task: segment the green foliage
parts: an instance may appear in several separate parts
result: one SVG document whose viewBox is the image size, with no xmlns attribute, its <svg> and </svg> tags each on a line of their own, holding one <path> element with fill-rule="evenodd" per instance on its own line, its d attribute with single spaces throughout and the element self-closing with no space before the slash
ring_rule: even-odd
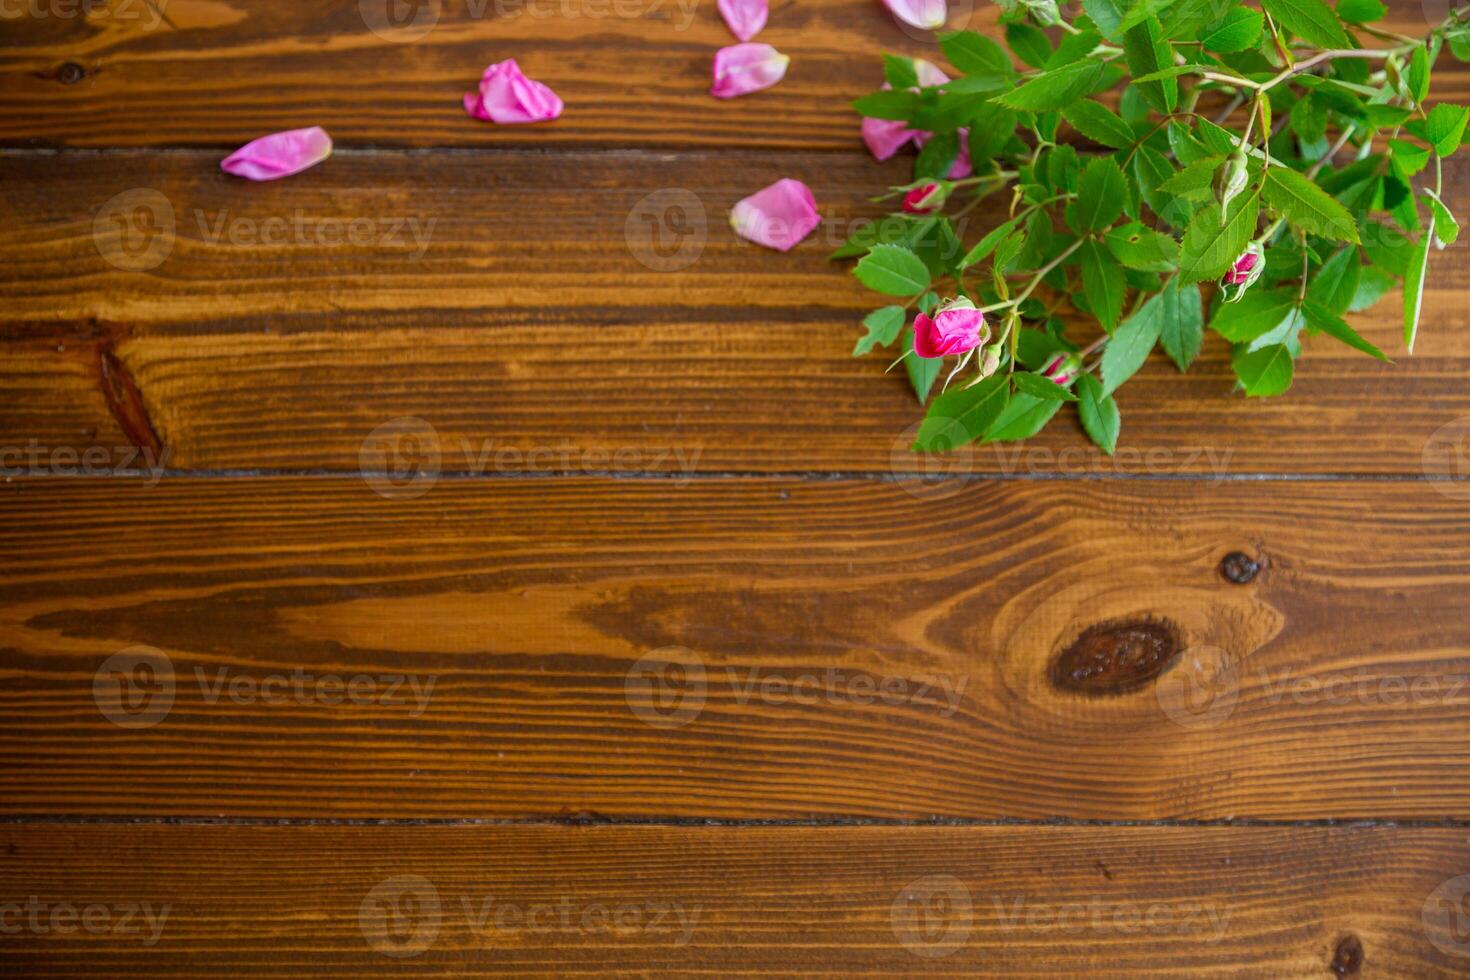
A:
<svg viewBox="0 0 1470 980">
<path fill-rule="evenodd" d="M 865 316 L 855 356 L 895 346 L 925 414 L 914 450 L 942 452 L 969 442 L 1029 439 L 1065 408 L 1104 452 L 1114 452 L 1122 426 L 1114 393 L 1140 370 L 1156 347 L 1182 372 L 1195 363 L 1210 331 L 1225 346 L 1240 389 L 1251 398 L 1286 393 L 1309 343 L 1341 343 L 1376 359 L 1389 359 L 1348 321 L 1402 285 L 1404 346 L 1413 351 L 1431 252 L 1457 240 L 1460 224 L 1444 200 L 1443 163 L 1463 141 L 1470 108 L 1429 102 L 1435 58 L 1443 52 L 1470 62 L 1470 8 L 1456 10 L 1416 41 L 1367 27 L 1387 14 L 1378 0 L 1264 0 L 1258 9 L 1225 0 L 1085 0 L 1070 27 L 1054 31 L 1056 11 L 1042 1 L 1001 0 L 1003 37 L 961 30 L 939 36 L 951 82 L 922 88 L 914 59 L 885 54 L 882 77 L 889 87 L 854 101 L 858 113 L 930 134 L 914 157 L 914 179 L 941 181 L 948 192 L 942 215 L 893 215 L 856 231 L 832 256 L 854 259 L 857 280 L 896 301 Z M 928 360 L 912 352 L 914 314 L 969 317 L 976 307 L 986 315 L 985 348 Z M 972 174 L 949 177 L 967 150 Z M 909 185 L 889 189 L 895 201 Z"/>
</svg>

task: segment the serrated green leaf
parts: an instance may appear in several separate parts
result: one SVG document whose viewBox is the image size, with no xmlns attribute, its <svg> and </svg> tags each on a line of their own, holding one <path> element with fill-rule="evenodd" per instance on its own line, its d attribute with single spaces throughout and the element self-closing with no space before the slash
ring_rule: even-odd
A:
<svg viewBox="0 0 1470 980">
<path fill-rule="evenodd" d="M 994 251 L 1003 239 L 1019 226 L 1021 218 L 1014 218 L 993 229 L 984 236 L 962 259 L 960 265 L 962 269 L 970 267 L 983 260 Z"/>
<path fill-rule="evenodd" d="M 1412 354 L 1422 310 L 1422 303 L 1430 244 L 1433 238 L 1434 223 L 1432 211 L 1430 225 L 1423 232 L 1411 255 L 1403 287 L 1404 331 L 1405 348 Z"/>
<path fill-rule="evenodd" d="M 896 121 L 909 121 L 919 109 L 919 93 L 903 90 L 885 90 L 871 93 L 852 101 L 851 105 L 859 114 L 866 117 Z"/>
<path fill-rule="evenodd" d="M 857 342 L 852 356 L 861 356 L 876 348 L 890 346 L 896 339 L 906 323 L 906 311 L 901 306 L 886 306 L 873 311 L 866 316 L 862 322 L 867 332 Z"/>
<path fill-rule="evenodd" d="M 1408 141 L 1399 139 L 1394 139 L 1387 142 L 1390 156 L 1402 175 L 1406 177 L 1418 173 L 1428 164 L 1430 156 L 1430 149 Z"/>
<path fill-rule="evenodd" d="M 1332 9 L 1320 0 L 1262 0 L 1262 6 L 1273 19 L 1309 43 L 1325 49 L 1338 49 L 1352 47 L 1350 40 Z"/>
<path fill-rule="evenodd" d="M 1307 326 L 1331 336 L 1347 345 L 1385 362 L 1390 360 L 1381 350 L 1363 338 L 1349 325 L 1338 316 L 1318 305 L 1309 301 L 1304 308 Z"/>
<path fill-rule="evenodd" d="M 1078 381 L 1078 407 L 1080 420 L 1084 430 L 1096 445 L 1109 455 L 1114 453 L 1120 431 L 1120 414 L 1113 398 L 1104 391 L 1102 384 L 1090 374 L 1083 374 Z"/>
<path fill-rule="evenodd" d="M 1432 144 L 1439 155 L 1445 157 L 1452 155 L 1459 148 L 1470 112 L 1466 107 L 1440 102 L 1428 111 L 1423 130 L 1426 141 Z"/>
<path fill-rule="evenodd" d="M 1229 216 L 1223 219 L 1219 205 L 1213 204 L 1199 211 L 1190 223 L 1181 246 L 1180 273 L 1186 283 L 1218 278 L 1224 274 L 1244 251 L 1254 233 L 1259 213 L 1259 198 L 1254 194 L 1242 194 L 1232 201 Z"/>
<path fill-rule="evenodd" d="M 1273 167 L 1268 170 L 1263 194 L 1267 202 L 1293 225 L 1310 233 L 1344 242 L 1359 243 L 1359 238 L 1355 222 L 1345 208 L 1305 176 L 1283 167 Z"/>
<path fill-rule="evenodd" d="M 1222 53 L 1231 53 L 1244 51 L 1254 46 L 1260 39 L 1264 23 L 1263 15 L 1258 11 L 1244 7 L 1236 7 L 1217 25 L 1200 38 L 1205 48 Z"/>
<path fill-rule="evenodd" d="M 1151 298 L 1133 315 L 1126 320 L 1110 338 L 1104 351 L 1101 363 L 1102 389 L 1104 394 L 1110 395 L 1142 366 L 1161 334 L 1164 311 L 1161 294 Z"/>
<path fill-rule="evenodd" d="M 1117 149 L 1129 148 L 1137 138 L 1134 131 L 1120 116 L 1093 100 L 1085 99 L 1062 109 L 1063 118 L 1079 132 L 1098 143 Z"/>
<path fill-rule="evenodd" d="M 1125 58 L 1129 71 L 1135 80 L 1172 67 L 1174 63 L 1172 47 L 1162 38 L 1162 28 L 1156 18 L 1151 18 L 1124 33 L 1123 42 Z M 1158 111 L 1164 113 L 1173 112 L 1178 102 L 1178 83 L 1176 79 L 1167 78 L 1154 81 L 1133 83 L 1149 103 Z"/>
<path fill-rule="evenodd" d="M 1021 60 L 1032 67 L 1042 68 L 1052 55 L 1053 49 L 1045 33 L 1032 25 L 1023 23 L 1007 23 L 1005 27 L 1006 42 Z"/>
<path fill-rule="evenodd" d="M 1415 104 L 1422 104 L 1428 93 L 1430 82 L 1430 67 L 1425 47 L 1421 45 L 1413 49 L 1405 78 L 1405 82 L 1410 96 Z"/>
<path fill-rule="evenodd" d="M 1370 23 L 1381 19 L 1387 14 L 1387 7 L 1378 0 L 1339 0 L 1337 7 L 1338 16 L 1349 23 L 1358 24 Z"/>
<path fill-rule="evenodd" d="M 1101 231 L 1113 223 L 1122 213 L 1125 196 L 1124 176 L 1118 166 L 1110 157 L 1096 157 L 1088 165 L 1080 178 L 1076 200 L 1069 203 L 1065 212 L 1068 225 L 1080 234 Z"/>
<path fill-rule="evenodd" d="M 1433 215 L 1434 224 L 1433 229 L 1435 236 L 1444 247 L 1453 244 L 1458 238 L 1460 227 L 1458 222 L 1454 215 L 1438 196 L 1427 189 L 1425 193 L 1428 198 Z"/>
<path fill-rule="evenodd" d="M 915 64 L 911 58 L 884 53 L 883 58 L 885 80 L 895 89 L 907 89 L 919 86 Z"/>
<path fill-rule="evenodd" d="M 1018 391 L 1040 399 L 1062 401 L 1076 401 L 1076 397 L 1065 387 L 1041 375 L 1025 372 L 1019 372 L 1011 375 Z"/>
<path fill-rule="evenodd" d="M 1177 266 L 1179 247 L 1173 239 L 1138 222 L 1131 222 L 1108 231 L 1105 239 L 1108 249 L 1125 267 L 1141 271 L 1160 272 L 1170 271 Z"/>
<path fill-rule="evenodd" d="M 1161 323 L 1160 344 L 1182 373 L 1186 371 L 1200 351 L 1203 337 L 1203 316 L 1201 295 L 1198 286 L 1181 284 L 1178 277 L 1173 277 L 1160 294 L 1160 317 Z"/>
<path fill-rule="evenodd" d="M 969 129 L 969 148 L 971 160 L 976 161 L 988 160 L 1000 155 L 1006 146 L 1014 137 L 1019 117 L 1015 111 L 993 103 L 988 102 L 975 111 Z"/>
<path fill-rule="evenodd" d="M 1310 278 L 1306 298 L 1313 304 L 1335 315 L 1340 315 L 1347 310 L 1358 288 L 1361 266 L 1356 248 L 1345 248 L 1330 257 Z"/>
<path fill-rule="evenodd" d="M 1244 343 L 1252 341 L 1276 329 L 1289 317 L 1295 316 L 1298 298 L 1296 290 L 1287 288 L 1267 289 L 1257 288 L 1248 291 L 1239 301 L 1220 304 L 1210 324 L 1211 328 L 1232 343 Z"/>
<path fill-rule="evenodd" d="M 919 294 L 929 287 L 931 280 L 930 271 L 916 254 L 905 247 L 889 244 L 874 245 L 867 256 L 858 262 L 854 269 L 855 276 L 868 287 L 886 295 L 906 296 Z"/>
<path fill-rule="evenodd" d="M 1159 189 L 1172 195 L 1182 196 L 1211 195 L 1215 174 L 1224 163 L 1226 158 L 1219 156 L 1208 156 L 1189 164 L 1160 185 Z"/>
<path fill-rule="evenodd" d="M 1265 397 L 1284 393 L 1290 386 L 1293 378 L 1294 364 L 1291 352 L 1283 343 L 1264 347 L 1255 351 L 1248 351 L 1244 345 L 1237 345 L 1232 354 L 1232 366 L 1247 395 L 1251 397 Z"/>
<path fill-rule="evenodd" d="M 1081 261 L 1084 290 L 1089 308 L 1106 331 L 1112 332 L 1121 315 L 1126 289 L 1126 282 L 1121 268 L 1098 242 L 1089 240 L 1084 243 L 1079 253 Z"/>
<path fill-rule="evenodd" d="M 1024 440 L 1032 437 L 1046 425 L 1062 406 L 1062 401 L 1040 399 L 1024 392 L 1012 396 L 1004 409 L 986 432 L 983 441 L 987 443 Z"/>
<path fill-rule="evenodd" d="M 903 363 L 913 391 L 921 405 L 925 403 L 932 388 L 944 366 L 944 357 L 924 358 L 913 353 L 913 329 L 906 326 L 901 336 L 901 348 L 908 352 L 903 358 Z"/>
<path fill-rule="evenodd" d="M 1009 375 L 1000 373 L 971 386 L 951 389 L 934 400 L 921 424 L 913 446 L 917 451 L 936 452 L 950 451 L 981 437 L 1005 408 L 1010 392 Z"/>
<path fill-rule="evenodd" d="M 1364 266 L 1361 270 L 1358 287 L 1346 312 L 1360 312 L 1370 309 L 1389 291 L 1397 284 L 1397 278 L 1390 273 L 1373 266 Z"/>
<path fill-rule="evenodd" d="M 1015 71 L 1010 57 L 999 43 L 974 31 L 961 31 L 942 35 L 940 39 L 941 48 L 952 65 L 967 76 L 981 75 L 1009 79 L 1014 77 Z"/>
<path fill-rule="evenodd" d="M 995 102 L 1013 109 L 1040 112 L 1058 110 L 1092 93 L 1104 76 L 1105 64 L 1090 58 L 1054 70 L 1042 72 L 1018 87 L 995 97 Z"/>
<path fill-rule="evenodd" d="M 942 132 L 934 134 L 925 144 L 915 158 L 913 173 L 914 181 L 940 178 L 948 173 L 959 153 L 959 134 L 955 132 Z"/>
</svg>

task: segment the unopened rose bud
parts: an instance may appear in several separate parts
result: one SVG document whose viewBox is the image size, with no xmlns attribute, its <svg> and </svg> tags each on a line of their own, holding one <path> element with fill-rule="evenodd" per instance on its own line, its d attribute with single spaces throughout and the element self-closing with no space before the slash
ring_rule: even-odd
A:
<svg viewBox="0 0 1470 980">
<path fill-rule="evenodd" d="M 1220 203 L 1223 215 L 1233 198 L 1239 195 L 1246 188 L 1249 178 L 1246 154 L 1238 149 L 1216 173 L 1216 196 Z"/>
<path fill-rule="evenodd" d="M 1021 0 L 1027 8 L 1033 20 L 1041 27 L 1052 27 L 1060 23 L 1061 18 L 1056 0 Z"/>
<path fill-rule="evenodd" d="M 1233 302 L 1239 299 L 1262 275 L 1265 265 L 1264 249 L 1259 242 L 1252 242 L 1222 278 L 1221 285 L 1226 288 L 1227 302 Z M 1237 287 L 1235 294 L 1230 296 L 1228 287 Z"/>
<path fill-rule="evenodd" d="M 948 194 L 948 186 L 944 183 L 929 181 L 912 188 L 904 195 L 901 209 L 908 214 L 927 215 L 937 210 L 944 204 Z"/>
<path fill-rule="evenodd" d="M 921 357 L 933 358 L 951 354 L 961 354 L 980 346 L 989 340 L 990 332 L 983 313 L 968 299 L 960 298 L 941 305 L 930 315 L 922 313 L 917 314 L 914 323 L 914 352 Z"/>
<path fill-rule="evenodd" d="M 1002 354 L 1003 344 L 997 343 L 983 349 L 980 357 L 979 372 L 981 378 L 987 378 L 994 374 L 999 368 Z"/>
<path fill-rule="evenodd" d="M 1060 353 L 1048 360 L 1039 373 L 1055 383 L 1064 387 L 1070 386 L 1076 379 L 1081 366 L 1080 358 L 1072 353 Z"/>
</svg>

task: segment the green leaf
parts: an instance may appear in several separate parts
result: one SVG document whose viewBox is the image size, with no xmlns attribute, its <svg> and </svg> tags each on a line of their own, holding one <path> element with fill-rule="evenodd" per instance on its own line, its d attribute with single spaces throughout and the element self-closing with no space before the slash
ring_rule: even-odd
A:
<svg viewBox="0 0 1470 980">
<path fill-rule="evenodd" d="M 1113 398 L 1105 392 L 1102 385 L 1090 374 L 1084 374 L 1078 379 L 1079 415 L 1084 430 L 1096 445 L 1109 455 L 1114 453 L 1120 431 L 1120 414 Z"/>
<path fill-rule="evenodd" d="M 1344 248 L 1328 259 L 1310 278 L 1307 293 L 1309 302 L 1335 315 L 1340 315 L 1348 309 L 1358 288 L 1361 268 L 1357 250 L 1353 248 Z"/>
<path fill-rule="evenodd" d="M 961 31 L 941 35 L 940 44 L 946 58 L 960 71 L 968 76 L 980 75 L 1009 79 L 1014 77 L 1015 71 L 1010 57 L 999 43 L 974 31 Z"/>
<path fill-rule="evenodd" d="M 861 356 L 880 346 L 888 348 L 896 339 L 906 323 L 906 311 L 901 306 L 886 306 L 873 311 L 862 321 L 867 333 L 858 340 L 853 352 L 853 356 Z"/>
<path fill-rule="evenodd" d="M 1431 190 L 1426 189 L 1425 194 L 1428 199 L 1433 215 L 1434 223 L 1433 227 L 1434 235 L 1443 246 L 1452 245 L 1458 238 L 1460 227 L 1458 221 L 1439 197 Z"/>
<path fill-rule="evenodd" d="M 1076 401 L 1076 397 L 1066 388 L 1041 375 L 1023 372 L 1012 375 L 1018 391 L 1040 399 L 1063 401 Z"/>
<path fill-rule="evenodd" d="M 1295 288 L 1257 289 L 1248 291 L 1239 301 L 1221 304 L 1210 324 L 1212 329 L 1233 343 L 1248 343 L 1276 329 L 1288 318 L 1297 316 L 1297 294 Z"/>
<path fill-rule="evenodd" d="M 895 89 L 905 89 L 918 87 L 919 83 L 914 62 L 911 58 L 884 53 L 883 57 L 885 80 Z"/>
<path fill-rule="evenodd" d="M 1051 56 L 1053 49 L 1045 33 L 1032 25 L 1021 23 L 1007 23 L 1005 29 L 1006 42 L 1023 62 L 1035 68 L 1043 68 Z"/>
<path fill-rule="evenodd" d="M 1084 290 L 1090 311 L 1095 315 L 1106 331 L 1112 332 L 1121 315 L 1126 289 L 1126 281 L 1121 268 L 1098 242 L 1089 240 L 1085 242 L 1080 252 Z"/>
<path fill-rule="evenodd" d="M 1083 0 L 1083 8 L 1088 16 L 1097 26 L 1104 36 L 1113 41 L 1119 40 L 1122 34 L 1121 27 L 1126 11 L 1126 5 L 1120 0 Z"/>
<path fill-rule="evenodd" d="M 1349 325 L 1339 317 L 1320 306 L 1309 301 L 1304 308 L 1307 326 L 1327 334 L 1352 347 L 1385 362 L 1390 360 L 1381 350 L 1363 338 Z"/>
<path fill-rule="evenodd" d="M 1232 353 L 1232 366 L 1247 395 L 1251 397 L 1273 396 L 1285 392 L 1291 385 L 1294 367 L 1291 351 L 1283 344 L 1268 345 L 1255 351 L 1247 351 L 1244 345 L 1237 346 Z"/>
<path fill-rule="evenodd" d="M 1000 242 L 1018 226 L 1022 219 L 1016 217 L 989 231 L 961 260 L 960 268 L 964 269 L 984 260 L 998 246 Z"/>
<path fill-rule="evenodd" d="M 1356 244 L 1359 240 L 1356 224 L 1345 208 L 1304 175 L 1283 167 L 1271 167 L 1268 171 L 1263 194 L 1267 202 L 1293 225 L 1309 233 Z"/>
<path fill-rule="evenodd" d="M 1405 79 L 1409 94 L 1415 104 L 1422 104 L 1428 93 L 1430 82 L 1429 62 L 1424 46 L 1416 46 L 1411 55 L 1407 73 Z"/>
<path fill-rule="evenodd" d="M 1106 146 L 1118 149 L 1130 147 L 1136 139 L 1133 129 L 1116 114 L 1096 101 L 1085 99 L 1062 109 L 1063 118 L 1084 136 Z"/>
<path fill-rule="evenodd" d="M 1260 39 L 1264 23 L 1263 15 L 1258 11 L 1244 7 L 1235 7 L 1222 21 L 1207 32 L 1201 39 L 1204 47 L 1217 52 L 1231 53 L 1244 51 L 1254 46 Z"/>
<path fill-rule="evenodd" d="M 1349 48 L 1353 46 L 1333 10 L 1320 0 L 1262 0 L 1262 6 L 1273 19 L 1303 39 L 1320 48 L 1331 49 Z"/>
<path fill-rule="evenodd" d="M 1225 162 L 1225 158 L 1218 156 L 1209 156 L 1189 164 L 1160 185 L 1160 190 L 1176 196 L 1199 196 L 1208 197 L 1212 190 L 1215 174 Z"/>
<path fill-rule="evenodd" d="M 1379 0 L 1339 0 L 1337 7 L 1338 16 L 1349 23 L 1360 24 L 1368 23 L 1382 19 L 1387 14 L 1387 7 Z"/>
<path fill-rule="evenodd" d="M 866 117 L 898 121 L 909 121 L 917 111 L 920 105 L 918 93 L 902 90 L 886 90 L 874 92 L 853 101 L 851 105 L 861 115 Z"/>
<path fill-rule="evenodd" d="M 1178 277 L 1173 277 L 1160 294 L 1160 317 L 1161 323 L 1160 344 L 1182 373 L 1186 371 L 1200 351 L 1203 337 L 1203 316 L 1201 296 L 1198 286 L 1181 284 Z"/>
<path fill-rule="evenodd" d="M 1392 274 L 1373 266 L 1363 266 L 1360 274 L 1358 287 L 1346 312 L 1360 312 L 1370 309 L 1390 290 L 1397 284 L 1397 280 Z"/>
<path fill-rule="evenodd" d="M 1062 401 L 1042 399 L 1023 392 L 1011 397 L 1005 408 L 985 433 L 983 442 L 1017 441 L 1031 438 L 1045 426 L 1063 405 Z"/>
<path fill-rule="evenodd" d="M 929 287 L 931 280 L 930 272 L 921 259 L 910 250 L 901 246 L 888 244 L 874 245 L 867 256 L 858 262 L 854 269 L 854 273 L 858 279 L 871 289 L 889 295 L 903 296 L 916 295 Z"/>
<path fill-rule="evenodd" d="M 1439 155 L 1445 157 L 1452 155 L 1459 147 L 1467 122 L 1470 117 L 1470 109 L 1460 106 L 1447 103 L 1439 103 L 1430 110 L 1424 123 L 1423 130 L 1426 141 L 1432 144 Z"/>
<path fill-rule="evenodd" d="M 1122 265 L 1141 271 L 1166 272 L 1176 268 L 1180 248 L 1173 239 L 1138 222 L 1131 222 L 1111 229 L 1105 239 L 1108 248 Z"/>
<path fill-rule="evenodd" d="M 1160 336 L 1165 312 L 1162 301 L 1162 293 L 1153 297 L 1136 313 L 1121 325 L 1108 341 L 1101 361 L 1102 389 L 1104 394 L 1111 394 L 1141 367 Z"/>
<path fill-rule="evenodd" d="M 1402 175 L 1407 177 L 1417 173 L 1428 164 L 1431 152 L 1429 148 L 1402 139 L 1391 139 L 1388 143 L 1389 154 Z"/>
<path fill-rule="evenodd" d="M 1015 111 L 988 102 L 978 108 L 972 118 L 969 135 L 969 147 L 971 159 L 977 161 L 988 160 L 999 155 L 1014 137 L 1019 117 Z"/>
<path fill-rule="evenodd" d="M 1162 29 L 1157 20 L 1152 18 L 1128 31 L 1124 37 L 1125 60 L 1139 90 L 1158 112 L 1173 112 L 1178 102 L 1178 84 L 1175 78 L 1167 78 L 1145 82 L 1137 80 L 1173 67 L 1173 49 L 1162 37 Z"/>
<path fill-rule="evenodd" d="M 915 159 L 913 174 L 915 180 L 935 179 L 943 177 L 951 168 L 959 152 L 959 135 L 954 132 L 942 132 L 936 134 L 926 142 Z"/>
<path fill-rule="evenodd" d="M 912 448 L 919 451 L 943 452 L 952 450 L 981 437 L 1005 408 L 1010 393 L 1009 376 L 1003 372 L 968 387 L 954 388 L 934 399 L 920 427 Z"/>
<path fill-rule="evenodd" d="M 995 102 L 1013 109 L 1040 112 L 1059 110 L 1083 97 L 1092 93 L 1104 75 L 1105 64 L 1090 58 L 1050 71 L 1042 72 L 1018 87 L 995 98 Z"/>
<path fill-rule="evenodd" d="M 1412 354 L 1420 318 L 1430 244 L 1433 238 L 1434 222 L 1431 211 L 1430 226 L 1424 229 L 1412 252 L 1403 287 L 1404 337 L 1406 349 Z"/>
<path fill-rule="evenodd" d="M 1110 157 L 1095 157 L 1083 171 L 1079 184 L 1077 200 L 1068 203 L 1065 213 L 1068 225 L 1080 234 L 1099 231 L 1108 227 L 1121 215 L 1125 198 L 1124 176 L 1118 166 Z"/>
<path fill-rule="evenodd" d="M 911 328 L 905 328 L 902 335 L 901 346 L 907 353 L 903 358 L 904 366 L 913 390 L 920 404 L 925 403 L 932 388 L 944 366 L 945 359 L 941 357 L 931 358 L 923 358 L 913 352 L 913 332 Z"/>
<path fill-rule="evenodd" d="M 1199 211 L 1190 223 L 1181 246 L 1180 273 L 1186 283 L 1221 277 L 1245 250 L 1255 230 L 1259 212 L 1259 198 L 1252 194 L 1239 196 L 1231 202 L 1230 214 L 1223 221 L 1220 206 L 1213 204 Z"/>
</svg>

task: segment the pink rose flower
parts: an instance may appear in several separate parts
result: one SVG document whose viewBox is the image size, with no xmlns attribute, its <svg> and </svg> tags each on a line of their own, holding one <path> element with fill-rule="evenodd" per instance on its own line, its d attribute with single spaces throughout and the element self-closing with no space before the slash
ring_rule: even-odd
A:
<svg viewBox="0 0 1470 980">
<path fill-rule="evenodd" d="M 931 214 L 942 206 L 946 199 L 948 191 L 946 185 L 930 181 L 908 190 L 902 201 L 902 210 L 907 213 L 921 215 Z"/>
<path fill-rule="evenodd" d="M 318 126 L 276 133 L 253 140 L 225 158 L 220 165 L 224 172 L 255 181 L 268 181 L 298 173 L 323 161 L 331 154 L 333 143 L 327 132 Z"/>
<path fill-rule="evenodd" d="M 990 332 L 983 313 L 968 299 L 960 298 L 941 305 L 934 312 L 932 316 L 922 313 L 916 315 L 914 323 L 914 352 L 921 357 L 932 358 L 970 351 L 988 341 Z"/>
<path fill-rule="evenodd" d="M 718 98 L 727 99 L 768 88 L 783 79 L 791 59 L 781 54 L 771 45 L 759 43 L 745 43 L 719 49 L 714 58 L 711 94 Z"/>
<path fill-rule="evenodd" d="M 800 181 L 786 177 L 739 201 L 730 212 L 730 224 L 736 233 L 747 239 L 782 252 L 788 251 L 810 234 L 820 222 L 811 190 Z"/>
<path fill-rule="evenodd" d="M 477 91 L 464 94 L 464 105 L 468 114 L 477 119 L 503 124 L 519 124 L 553 120 L 561 116 L 564 106 L 562 100 L 547 86 L 524 75 L 513 58 L 487 66 Z"/>
</svg>

